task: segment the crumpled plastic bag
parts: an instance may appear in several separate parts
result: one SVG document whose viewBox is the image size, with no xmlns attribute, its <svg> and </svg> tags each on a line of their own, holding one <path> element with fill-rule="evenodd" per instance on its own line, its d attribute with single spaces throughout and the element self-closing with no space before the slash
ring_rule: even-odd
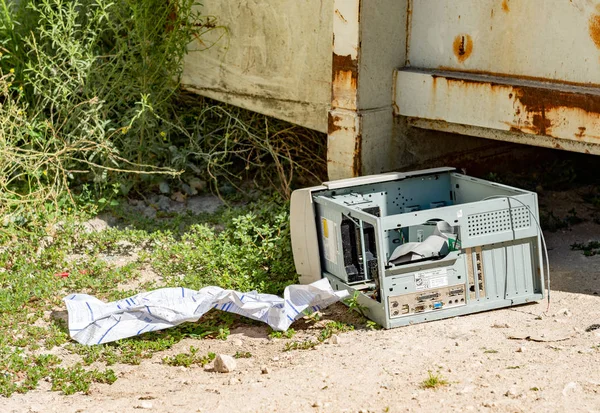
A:
<svg viewBox="0 0 600 413">
<path fill-rule="evenodd" d="M 182 288 L 165 288 L 143 293 L 115 302 L 105 303 L 92 296 L 84 294 L 72 294 L 64 298 L 68 313 L 69 331 L 72 338 L 82 344 L 90 345 L 106 343 L 150 332 L 173 327 L 185 322 L 196 322 L 207 312 L 213 308 L 241 315 L 256 320 L 265 322 L 275 330 L 284 332 L 296 320 L 305 315 L 304 310 L 318 311 L 348 296 L 348 291 L 335 292 L 327 279 L 322 279 L 309 285 L 294 285 L 286 287 L 282 298 L 276 295 L 260 294 L 256 292 L 242 293 L 217 287 L 205 287 L 198 291 Z"/>
</svg>

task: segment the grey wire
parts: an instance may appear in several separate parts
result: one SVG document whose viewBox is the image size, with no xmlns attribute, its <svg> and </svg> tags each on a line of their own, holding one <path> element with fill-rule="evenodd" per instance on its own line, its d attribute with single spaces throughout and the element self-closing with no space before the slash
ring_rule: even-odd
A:
<svg viewBox="0 0 600 413">
<path fill-rule="evenodd" d="M 509 202 L 509 210 L 511 210 L 510 200 L 516 201 L 522 205 L 527 208 L 528 211 L 536 223 L 539 230 L 543 246 L 544 251 L 544 255 L 546 262 L 547 266 L 546 271 L 547 269 L 547 296 L 548 305 L 547 307 L 547 313 L 550 307 L 551 298 L 550 269 L 550 265 L 547 246 L 541 225 L 534 213 L 532 212 L 530 207 L 517 198 L 512 196 L 502 195 L 498 195 L 485 198 L 483 200 L 497 199 L 501 199 L 506 198 Z M 514 227 L 513 229 L 513 239 L 514 237 Z M 512 212 L 511 217 L 512 219 Z"/>
</svg>

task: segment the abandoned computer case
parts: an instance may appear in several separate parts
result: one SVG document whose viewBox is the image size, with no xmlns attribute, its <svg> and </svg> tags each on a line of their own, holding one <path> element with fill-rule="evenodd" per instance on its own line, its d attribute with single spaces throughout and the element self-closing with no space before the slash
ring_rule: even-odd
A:
<svg viewBox="0 0 600 413">
<path fill-rule="evenodd" d="M 327 277 L 335 290 L 359 291 L 358 301 L 369 318 L 387 328 L 457 316 L 541 300 L 544 296 L 543 264 L 537 198 L 535 193 L 465 176 L 449 167 L 406 173 L 393 173 L 329 182 L 321 186 L 294 191 L 292 196 L 291 211 L 291 233 L 295 264 L 302 283 L 306 284 Z"/>
</svg>

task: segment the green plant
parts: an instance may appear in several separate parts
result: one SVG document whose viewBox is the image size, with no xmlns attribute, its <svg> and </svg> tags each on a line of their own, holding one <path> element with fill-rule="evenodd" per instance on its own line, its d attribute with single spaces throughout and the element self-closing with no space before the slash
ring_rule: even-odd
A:
<svg viewBox="0 0 600 413">
<path fill-rule="evenodd" d="M 449 382 L 440 374 L 435 374 L 428 370 L 428 376 L 421 384 L 421 388 L 426 389 L 435 389 L 449 385 Z"/>
<path fill-rule="evenodd" d="M 592 241 L 587 243 L 575 243 L 571 245 L 571 250 L 582 251 L 584 255 L 588 257 L 593 256 L 600 254 L 600 241 Z"/>
<path fill-rule="evenodd" d="M 230 218 L 225 216 L 225 228 L 219 232 L 206 224 L 192 225 L 179 243 L 170 242 L 151 257 L 151 263 L 155 269 L 163 275 L 169 285 L 180 285 L 188 288 L 199 289 L 207 285 L 217 285 L 223 288 L 245 291 L 257 290 L 273 294 L 281 293 L 286 286 L 297 280 L 293 265 L 288 223 L 289 217 L 285 204 L 280 206 L 267 203 L 264 209 Z"/>
<path fill-rule="evenodd" d="M 361 293 L 359 291 L 355 291 L 352 296 L 344 301 L 350 311 L 356 311 L 362 316 L 366 318 L 365 314 L 366 306 L 361 305 L 359 302 L 359 298 Z"/>
<path fill-rule="evenodd" d="M 234 358 L 238 359 L 243 358 L 251 358 L 252 356 L 253 355 L 249 352 L 239 352 L 239 351 L 235 353 Z"/>
<path fill-rule="evenodd" d="M 284 348 L 284 351 L 301 350 L 306 350 L 311 349 L 326 341 L 328 339 L 334 334 L 350 331 L 354 330 L 354 326 L 340 322 L 334 321 L 330 321 L 320 330 L 319 334 L 316 338 L 316 341 L 311 339 L 307 339 L 303 341 L 288 342 Z"/>
<path fill-rule="evenodd" d="M 199 349 L 192 346 L 190 346 L 190 353 L 181 353 L 174 356 L 165 357 L 162 359 L 163 363 L 172 366 L 178 366 L 189 367 L 192 365 L 197 364 L 201 366 L 205 366 L 206 365 L 215 359 L 216 355 L 215 353 L 210 352 L 205 356 L 200 356 L 196 353 L 198 353 Z"/>
<path fill-rule="evenodd" d="M 269 337 L 273 339 L 283 339 L 281 338 L 291 339 L 296 333 L 296 332 L 293 328 L 289 328 L 289 329 L 283 332 L 277 331 L 272 331 L 269 333 Z"/>
<path fill-rule="evenodd" d="M 61 391 L 66 395 L 73 394 L 79 392 L 88 393 L 90 384 L 94 382 L 101 383 L 111 384 L 115 382 L 117 378 L 113 370 L 109 369 L 103 371 L 93 370 L 87 371 L 77 364 L 76 366 L 68 369 L 59 367 L 53 370 L 50 375 L 52 382 L 52 391 Z"/>
<path fill-rule="evenodd" d="M 369 320 L 367 320 L 366 324 L 366 328 L 374 331 L 376 330 L 380 330 L 382 327 L 380 325 L 373 321 Z"/>
</svg>

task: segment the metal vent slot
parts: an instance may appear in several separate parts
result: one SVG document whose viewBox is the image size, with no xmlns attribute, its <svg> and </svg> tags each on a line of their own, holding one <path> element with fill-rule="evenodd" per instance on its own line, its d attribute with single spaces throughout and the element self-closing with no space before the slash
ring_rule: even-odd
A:
<svg viewBox="0 0 600 413">
<path fill-rule="evenodd" d="M 529 228 L 531 225 L 531 219 L 529 211 L 524 207 L 515 208 L 476 214 L 468 216 L 468 237 L 484 236 L 492 234 L 514 230 Z"/>
</svg>

